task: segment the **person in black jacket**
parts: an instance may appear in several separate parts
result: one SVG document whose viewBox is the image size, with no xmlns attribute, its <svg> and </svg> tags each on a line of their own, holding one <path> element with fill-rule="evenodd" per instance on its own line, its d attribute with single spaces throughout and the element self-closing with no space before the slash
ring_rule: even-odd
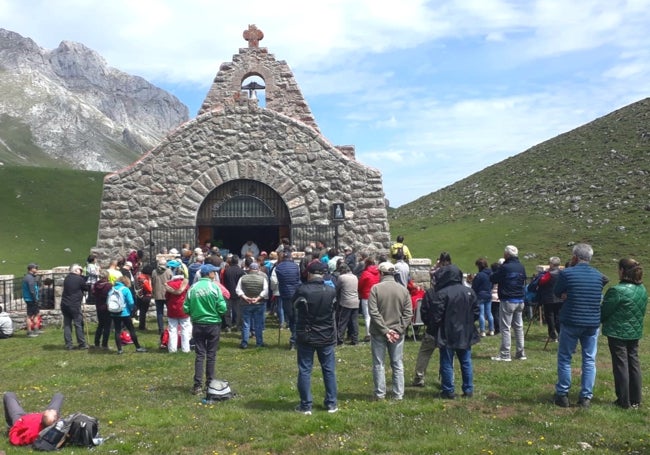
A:
<svg viewBox="0 0 650 455">
<path fill-rule="evenodd" d="M 474 323 L 479 318 L 479 308 L 477 298 L 473 290 L 462 284 L 463 274 L 456 265 L 448 265 L 442 269 L 438 277 L 437 289 L 431 304 L 431 317 L 434 324 L 438 325 L 437 342 L 440 350 L 441 398 L 450 399 L 455 399 L 453 358 L 455 354 L 460 363 L 462 378 L 462 389 L 464 398 L 473 396 L 473 370 L 471 356 L 471 346 L 479 341 L 480 338 Z"/>
<path fill-rule="evenodd" d="M 88 345 L 84 335 L 84 324 L 82 310 L 82 304 L 84 293 L 89 289 L 85 279 L 82 275 L 82 268 L 79 264 L 74 264 L 69 268 L 69 273 L 63 281 L 63 288 L 61 302 L 61 311 L 63 316 L 64 328 L 64 338 L 66 349 L 71 350 L 75 348 L 72 341 L 72 324 L 74 321 L 76 337 L 79 349 L 88 349 Z"/>
<path fill-rule="evenodd" d="M 321 367 L 325 389 L 324 406 L 330 414 L 338 411 L 337 402 L 337 387 L 335 371 L 335 348 L 337 337 L 335 321 L 336 291 L 333 287 L 324 284 L 323 277 L 327 266 L 319 261 L 314 261 L 307 266 L 308 276 L 308 282 L 301 285 L 296 291 L 292 299 L 292 303 L 296 310 L 296 337 L 298 372 L 297 384 L 300 396 L 300 403 L 295 410 L 306 415 L 311 415 L 313 398 L 311 391 L 311 378 L 314 353 L 316 353 Z"/>
<path fill-rule="evenodd" d="M 547 325 L 549 339 L 553 342 L 558 342 L 560 326 L 559 319 L 559 312 L 562 306 L 562 299 L 554 294 L 553 290 L 559 274 L 561 261 L 559 257 L 554 256 L 549 259 L 549 268 L 540 278 L 538 284 L 538 292 L 539 304 L 543 305 L 544 315 Z"/>
</svg>

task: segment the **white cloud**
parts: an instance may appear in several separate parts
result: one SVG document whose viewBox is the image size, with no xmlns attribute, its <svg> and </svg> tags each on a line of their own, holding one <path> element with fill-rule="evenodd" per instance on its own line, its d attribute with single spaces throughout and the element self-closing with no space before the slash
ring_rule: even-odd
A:
<svg viewBox="0 0 650 455">
<path fill-rule="evenodd" d="M 326 137 L 334 143 L 355 144 L 358 160 L 382 170 L 387 195 L 394 205 L 403 204 L 534 145 L 650 94 L 650 0 L 403 0 L 396 2 L 325 0 L 314 2 L 291 0 L 233 2 L 224 0 L 112 0 L 0 0 L 1 26 L 32 38 L 44 48 L 55 48 L 62 39 L 81 42 L 100 53 L 111 66 L 146 78 L 178 93 L 188 105 L 199 105 L 220 65 L 247 44 L 241 34 L 248 24 L 255 24 L 266 34 L 260 45 L 289 64 Z"/>
</svg>

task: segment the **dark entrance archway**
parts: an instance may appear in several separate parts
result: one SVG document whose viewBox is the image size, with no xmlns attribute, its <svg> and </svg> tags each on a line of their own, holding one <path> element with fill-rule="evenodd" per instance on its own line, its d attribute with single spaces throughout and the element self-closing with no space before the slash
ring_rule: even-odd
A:
<svg viewBox="0 0 650 455">
<path fill-rule="evenodd" d="M 291 229 L 291 221 L 288 207 L 278 193 L 266 184 L 255 180 L 243 179 L 238 179 L 223 184 L 211 191 L 202 203 L 197 216 L 197 223 L 199 241 L 203 243 L 210 241 L 233 253 L 239 254 L 242 246 L 247 240 L 252 240 L 259 246 L 260 250 L 268 251 L 276 248 L 281 237 L 290 235 Z"/>
</svg>

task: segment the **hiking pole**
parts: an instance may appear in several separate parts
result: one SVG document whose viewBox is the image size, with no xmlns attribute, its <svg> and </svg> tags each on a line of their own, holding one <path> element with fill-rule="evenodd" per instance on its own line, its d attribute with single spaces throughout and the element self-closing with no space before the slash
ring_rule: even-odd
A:
<svg viewBox="0 0 650 455">
<path fill-rule="evenodd" d="M 532 324 L 535 319 L 535 316 L 538 310 L 539 304 L 537 302 L 533 308 L 532 316 L 530 319 L 527 329 L 525 333 L 525 337 L 529 336 L 528 335 L 528 333 Z"/>
</svg>

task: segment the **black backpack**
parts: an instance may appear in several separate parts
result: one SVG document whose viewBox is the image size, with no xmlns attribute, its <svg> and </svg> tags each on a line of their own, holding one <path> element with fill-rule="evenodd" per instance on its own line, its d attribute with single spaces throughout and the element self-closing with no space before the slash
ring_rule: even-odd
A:
<svg viewBox="0 0 650 455">
<path fill-rule="evenodd" d="M 98 419 L 81 413 L 74 413 L 41 430 L 33 445 L 36 450 L 45 451 L 53 451 L 62 447 L 66 444 L 89 447 L 97 444 L 94 440 L 97 436 L 98 432 Z"/>
</svg>

